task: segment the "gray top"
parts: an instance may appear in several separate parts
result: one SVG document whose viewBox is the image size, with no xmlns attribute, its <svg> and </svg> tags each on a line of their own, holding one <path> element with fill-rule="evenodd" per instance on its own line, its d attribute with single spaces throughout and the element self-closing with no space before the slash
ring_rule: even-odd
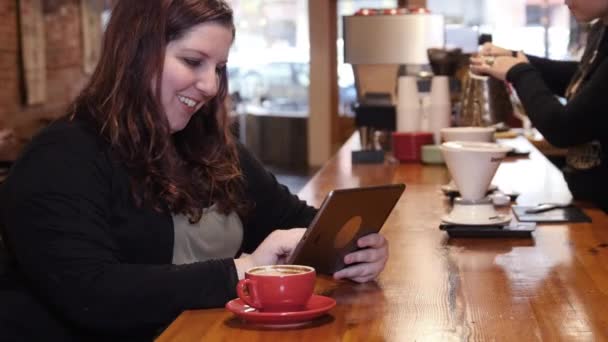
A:
<svg viewBox="0 0 608 342">
<path fill-rule="evenodd" d="M 225 215 L 218 213 L 214 205 L 204 210 L 201 220 L 199 222 L 192 224 L 188 221 L 188 217 L 183 215 L 173 215 L 174 235 L 173 264 L 186 264 L 213 259 L 230 258 L 234 258 L 241 245 L 243 238 L 243 228 L 241 220 L 235 212 Z"/>
</svg>

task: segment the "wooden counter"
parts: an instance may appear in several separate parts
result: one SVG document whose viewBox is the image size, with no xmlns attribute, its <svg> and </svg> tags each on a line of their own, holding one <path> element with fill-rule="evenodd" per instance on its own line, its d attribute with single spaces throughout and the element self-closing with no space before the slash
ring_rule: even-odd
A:
<svg viewBox="0 0 608 342">
<path fill-rule="evenodd" d="M 358 144 L 355 135 L 339 152 L 307 185 L 299 195 L 318 206 L 328 191 L 335 188 L 372 185 L 396 182 L 406 182 L 407 189 L 381 231 L 390 242 L 390 258 L 385 269 L 376 282 L 357 284 L 347 281 L 337 282 L 327 277 L 318 277 L 316 292 L 335 298 L 338 304 L 330 313 L 306 326 L 280 330 L 248 325 L 223 308 L 215 309 L 186 311 L 159 337 L 159 341 L 391 341 L 461 341 L 472 340 L 495 341 L 566 340 L 600 341 L 608 339 L 608 218 L 600 209 L 584 209 L 594 223 L 539 225 L 533 239 L 449 239 L 438 227 L 440 217 L 448 211 L 449 203 L 441 193 L 440 186 L 450 179 L 444 166 L 426 166 L 419 164 L 350 165 L 350 150 Z M 522 137 L 508 142 L 532 150 L 530 158 L 507 160 L 500 167 L 493 182 L 501 188 L 521 192 L 518 203 L 529 204 L 546 201 L 568 201 L 570 196 L 560 172 Z"/>
</svg>

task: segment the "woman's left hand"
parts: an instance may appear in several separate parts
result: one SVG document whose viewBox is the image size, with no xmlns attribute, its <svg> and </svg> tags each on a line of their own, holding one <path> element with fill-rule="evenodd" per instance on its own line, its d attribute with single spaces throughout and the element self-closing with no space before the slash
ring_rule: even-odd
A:
<svg viewBox="0 0 608 342">
<path fill-rule="evenodd" d="M 498 56 L 490 56 L 478 55 L 470 58 L 470 68 L 473 73 L 483 75 L 489 75 L 503 81 L 506 80 L 506 73 L 515 65 L 521 63 L 529 63 L 529 61 L 523 52 L 517 52 L 516 57 L 502 55 Z"/>
<path fill-rule="evenodd" d="M 382 235 L 374 233 L 365 236 L 358 239 L 357 244 L 362 249 L 348 254 L 344 257 L 344 261 L 347 267 L 333 274 L 335 279 L 350 279 L 356 282 L 363 283 L 375 279 L 384 268 L 388 258 L 388 242 Z"/>
</svg>

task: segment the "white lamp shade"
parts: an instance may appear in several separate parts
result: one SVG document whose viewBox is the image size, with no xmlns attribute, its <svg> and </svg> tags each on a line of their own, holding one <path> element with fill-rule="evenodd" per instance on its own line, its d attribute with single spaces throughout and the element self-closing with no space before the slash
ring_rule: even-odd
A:
<svg viewBox="0 0 608 342">
<path fill-rule="evenodd" d="M 410 64 L 421 65 L 428 64 L 427 48 L 443 48 L 445 39 L 444 16 L 436 14 L 404 14 L 402 15 L 378 15 L 366 16 L 356 15 L 343 17 L 344 37 L 344 61 L 351 64 Z"/>
</svg>

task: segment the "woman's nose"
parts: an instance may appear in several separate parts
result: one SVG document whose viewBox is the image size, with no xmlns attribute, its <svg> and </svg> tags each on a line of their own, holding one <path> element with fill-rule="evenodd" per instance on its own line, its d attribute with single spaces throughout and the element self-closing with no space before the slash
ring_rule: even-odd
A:
<svg viewBox="0 0 608 342">
<path fill-rule="evenodd" d="M 198 90 L 202 92 L 205 96 L 212 97 L 216 95 L 218 88 L 219 78 L 214 69 L 210 71 L 205 71 L 200 74 L 197 80 L 195 85 Z"/>
</svg>

